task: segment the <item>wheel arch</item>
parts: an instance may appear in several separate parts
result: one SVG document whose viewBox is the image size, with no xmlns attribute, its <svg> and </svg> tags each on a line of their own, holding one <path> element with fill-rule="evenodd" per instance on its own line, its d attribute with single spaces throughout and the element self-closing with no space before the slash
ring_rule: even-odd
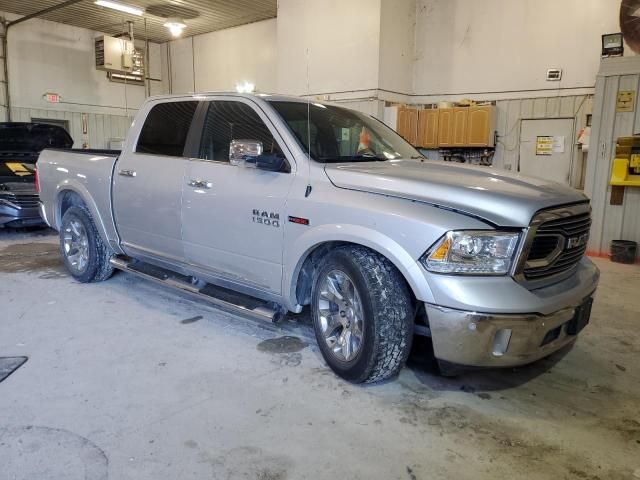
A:
<svg viewBox="0 0 640 480">
<path fill-rule="evenodd" d="M 407 251 L 396 242 L 382 233 L 365 227 L 355 226 L 338 225 L 333 228 L 326 226 L 320 227 L 322 232 L 308 232 L 295 243 L 292 253 L 288 255 L 290 268 L 289 273 L 285 278 L 286 285 L 285 294 L 288 298 L 292 311 L 300 311 L 303 305 L 309 305 L 311 297 L 311 285 L 314 273 L 321 263 L 323 258 L 333 249 L 346 245 L 362 246 L 374 251 L 383 256 L 393 264 L 407 283 L 410 291 L 415 299 L 421 301 L 433 302 L 433 297 L 418 264 Z"/>
<path fill-rule="evenodd" d="M 60 187 L 56 195 L 55 208 L 55 226 L 59 231 L 63 216 L 70 206 L 85 206 L 89 211 L 99 234 L 105 245 L 113 244 L 109 240 L 104 223 L 96 205 L 88 191 L 82 187 L 77 185 L 67 184 Z"/>
</svg>

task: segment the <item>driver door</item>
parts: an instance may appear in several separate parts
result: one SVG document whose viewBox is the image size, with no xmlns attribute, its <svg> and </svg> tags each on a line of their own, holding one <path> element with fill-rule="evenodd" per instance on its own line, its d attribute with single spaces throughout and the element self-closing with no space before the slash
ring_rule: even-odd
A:
<svg viewBox="0 0 640 480">
<path fill-rule="evenodd" d="M 186 260 L 194 268 L 209 275 L 269 293 L 280 294 L 282 278 L 283 236 L 285 225 L 285 203 L 292 182 L 291 159 L 287 161 L 287 168 L 277 172 L 258 169 L 247 164 L 232 165 L 229 161 L 229 148 L 232 140 L 256 140 L 261 142 L 265 154 L 284 156 L 281 139 L 266 116 L 247 99 L 238 98 L 231 100 L 211 100 L 206 108 L 201 141 L 197 153 L 188 162 L 184 179 L 182 217 L 183 239 Z"/>
</svg>

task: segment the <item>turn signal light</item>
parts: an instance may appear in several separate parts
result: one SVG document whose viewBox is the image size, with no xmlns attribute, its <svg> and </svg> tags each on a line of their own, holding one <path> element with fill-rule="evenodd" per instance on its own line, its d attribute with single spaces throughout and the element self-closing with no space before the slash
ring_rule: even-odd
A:
<svg viewBox="0 0 640 480">
<path fill-rule="evenodd" d="M 35 187 L 36 191 L 39 195 L 40 191 L 39 178 L 38 174 L 38 170 L 37 167 L 34 171 Z"/>
</svg>

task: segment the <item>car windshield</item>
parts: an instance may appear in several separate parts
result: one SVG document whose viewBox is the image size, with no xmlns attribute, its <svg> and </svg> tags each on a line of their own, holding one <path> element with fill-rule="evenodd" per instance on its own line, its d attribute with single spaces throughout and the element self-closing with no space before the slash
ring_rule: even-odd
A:
<svg viewBox="0 0 640 480">
<path fill-rule="evenodd" d="M 323 104 L 272 100 L 270 103 L 286 123 L 295 135 L 302 148 L 316 161 L 326 163 L 384 161 L 403 158 L 424 158 L 421 154 L 394 131 L 379 121 L 362 113 L 340 107 Z"/>
<path fill-rule="evenodd" d="M 73 141 L 67 132 L 61 127 L 53 125 L 21 123 L 5 123 L 0 125 L 0 152 L 24 152 L 37 153 L 46 148 L 71 148 Z"/>
</svg>

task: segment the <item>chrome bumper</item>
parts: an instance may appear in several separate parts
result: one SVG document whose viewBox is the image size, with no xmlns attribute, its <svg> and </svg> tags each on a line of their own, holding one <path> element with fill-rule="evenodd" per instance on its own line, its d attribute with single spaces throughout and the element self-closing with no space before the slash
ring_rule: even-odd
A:
<svg viewBox="0 0 640 480">
<path fill-rule="evenodd" d="M 578 336 L 568 334 L 568 324 L 574 317 L 576 310 L 580 305 L 565 308 L 548 315 L 528 314 L 485 314 L 446 308 L 426 303 L 426 309 L 432 336 L 434 352 L 437 359 L 459 365 L 479 367 L 503 367 L 524 365 L 545 357 L 574 341 Z"/>
</svg>

